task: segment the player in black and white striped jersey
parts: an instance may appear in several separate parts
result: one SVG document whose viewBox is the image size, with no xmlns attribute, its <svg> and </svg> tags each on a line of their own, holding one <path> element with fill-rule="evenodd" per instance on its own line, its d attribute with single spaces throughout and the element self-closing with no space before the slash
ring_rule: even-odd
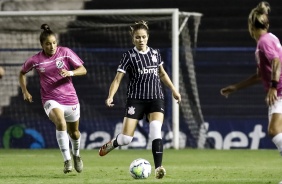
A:
<svg viewBox="0 0 282 184">
<path fill-rule="evenodd" d="M 106 100 L 106 105 L 110 107 L 114 106 L 113 102 L 113 98 L 119 87 L 121 81 L 125 74 L 129 73 L 129 81 L 127 93 L 126 111 L 123 123 L 123 128 L 121 133 L 117 135 L 117 137 L 107 143 L 100 148 L 99 153 L 100 156 L 104 156 L 116 147 L 129 144 L 133 139 L 134 132 L 138 123 L 138 120 L 142 119 L 145 114 L 150 126 L 149 136 L 152 141 L 152 150 L 155 167 L 155 177 L 160 180 L 167 173 L 162 165 L 163 149 L 161 130 L 164 117 L 164 93 L 161 85 L 161 81 L 169 88 L 171 89 L 173 97 L 180 103 L 181 99 L 181 96 L 174 86 L 163 67 L 163 61 L 160 54 L 160 51 L 147 46 L 149 35 L 149 29 L 145 21 L 140 21 L 131 26 L 131 31 L 132 41 L 135 46 L 134 48 L 124 53 L 117 70 L 117 73 L 110 87 L 108 97 Z"/>
</svg>

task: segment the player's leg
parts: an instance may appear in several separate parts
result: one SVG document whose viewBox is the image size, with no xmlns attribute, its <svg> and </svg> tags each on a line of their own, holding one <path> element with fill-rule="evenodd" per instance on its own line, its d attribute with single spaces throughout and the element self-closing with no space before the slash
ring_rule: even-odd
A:
<svg viewBox="0 0 282 184">
<path fill-rule="evenodd" d="M 166 173 L 165 169 L 162 165 L 163 155 L 163 148 L 162 135 L 161 130 L 164 118 L 164 109 L 165 109 L 163 100 L 154 100 L 152 101 L 151 101 L 146 109 L 147 119 L 149 122 L 149 137 L 151 141 L 152 139 L 152 152 L 154 160 L 155 168 L 155 176 L 158 180 L 159 179 L 163 178 Z"/>
<path fill-rule="evenodd" d="M 122 133 L 118 134 L 115 138 L 110 141 L 102 146 L 99 151 L 99 155 L 102 156 L 106 155 L 108 153 L 114 149 L 119 146 L 127 145 L 131 142 L 133 138 L 134 132 L 136 128 L 138 121 L 137 119 L 133 119 L 125 117 L 123 121 L 123 128 Z"/>
<path fill-rule="evenodd" d="M 166 172 L 163 166 L 162 167 L 163 151 L 163 146 L 161 130 L 164 116 L 164 114 L 160 112 L 154 112 L 149 114 L 149 123 L 150 121 L 149 128 L 150 128 L 149 132 L 149 136 L 152 141 L 152 152 L 154 160 L 155 168 L 155 176 L 158 180 L 159 179 L 163 178 L 166 173 Z"/>
<path fill-rule="evenodd" d="M 64 159 L 64 168 L 63 172 L 65 173 L 72 172 L 71 157 L 69 149 L 69 138 L 67 132 L 67 127 L 66 122 L 64 116 L 64 112 L 60 104 L 55 101 L 51 100 L 48 100 L 44 105 L 44 109 L 47 115 L 51 121 L 55 124 L 56 130 L 56 138 L 61 152 Z"/>
<path fill-rule="evenodd" d="M 143 118 L 145 106 L 143 101 L 141 100 L 132 100 L 128 99 L 126 105 L 125 112 L 125 116 L 123 121 L 123 125 L 122 132 L 119 134 L 113 139 L 107 143 L 102 146 L 99 150 L 99 154 L 100 156 L 104 156 L 115 148 L 119 146 L 127 145 L 128 144 L 132 141 L 133 137 L 138 121 L 139 120 Z"/>
<path fill-rule="evenodd" d="M 77 172 L 82 172 L 83 168 L 83 162 L 80 156 L 80 148 L 81 134 L 79 130 L 79 126 L 80 110 L 80 105 L 78 104 L 74 105 L 72 105 L 64 106 L 65 110 L 65 118 L 67 122 L 67 130 L 71 144 L 72 148 L 72 155 L 74 163 L 74 167 Z"/>
<path fill-rule="evenodd" d="M 268 128 L 268 132 L 269 136 L 273 137 L 272 140 L 273 142 L 276 146 L 282 157 L 282 114 L 278 113 L 273 113 L 275 114 L 272 114 L 270 122 Z"/>
<path fill-rule="evenodd" d="M 275 103 L 275 104 L 269 107 L 269 111 L 268 115 L 269 119 L 268 131 L 268 135 L 271 137 L 273 142 L 276 146 L 282 157 L 282 100 L 280 99 L 278 99 Z"/>
</svg>

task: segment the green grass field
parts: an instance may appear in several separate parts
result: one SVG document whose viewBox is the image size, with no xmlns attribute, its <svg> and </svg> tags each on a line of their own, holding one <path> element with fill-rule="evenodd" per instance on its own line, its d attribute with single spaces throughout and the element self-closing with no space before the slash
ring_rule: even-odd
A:
<svg viewBox="0 0 282 184">
<path fill-rule="evenodd" d="M 32 150 L 6 150 L 0 149 L 0 183 L 7 184 L 91 184 L 120 184 L 143 183 L 147 184 L 151 183 L 178 184 L 202 184 L 206 183 L 219 184 L 278 184 L 282 177 L 282 161 L 277 150 L 199 150 L 195 149 L 173 150 L 165 150 L 163 164 L 167 171 L 166 177 L 160 180 L 154 179 L 154 171 L 149 178 L 142 180 L 136 180 L 130 177 L 128 169 L 130 164 L 134 159 L 142 157 L 148 160 L 153 165 L 152 155 L 150 150 L 115 150 L 106 156 L 102 157 L 98 156 L 98 150 L 82 150 L 81 155 L 84 162 L 84 168 L 83 172 L 79 174 L 74 171 L 68 174 L 63 174 L 63 163 L 61 154 L 58 149 Z"/>
</svg>

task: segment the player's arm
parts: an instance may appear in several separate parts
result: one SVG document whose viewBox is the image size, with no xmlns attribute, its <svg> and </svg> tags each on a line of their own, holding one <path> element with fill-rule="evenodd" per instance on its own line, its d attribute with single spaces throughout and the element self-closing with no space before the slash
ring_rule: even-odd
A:
<svg viewBox="0 0 282 184">
<path fill-rule="evenodd" d="M 274 103 L 277 99 L 277 86 L 280 78 L 281 72 L 281 63 L 279 59 L 278 58 L 275 58 L 272 60 L 271 67 L 272 65 L 271 80 L 270 88 L 269 89 L 265 100 L 268 105 L 273 105 Z"/>
<path fill-rule="evenodd" d="M 24 100 L 27 100 L 29 102 L 33 102 L 32 97 L 28 91 L 26 85 L 27 87 L 26 83 L 27 85 L 26 80 L 26 76 L 24 72 L 22 71 L 20 71 L 19 76 L 19 82 L 23 95 Z"/>
<path fill-rule="evenodd" d="M 85 67 L 82 65 L 80 66 L 74 70 L 70 71 L 66 70 L 67 69 L 62 69 L 60 73 L 60 75 L 64 77 L 73 76 L 79 76 L 86 75 L 87 71 Z"/>
<path fill-rule="evenodd" d="M 178 101 L 179 104 L 181 101 L 181 97 L 180 93 L 176 90 L 173 84 L 168 75 L 164 69 L 162 65 L 159 68 L 159 75 L 160 79 L 172 92 L 173 97 Z"/>
<path fill-rule="evenodd" d="M 220 92 L 221 94 L 227 98 L 229 95 L 230 94 L 234 92 L 251 86 L 260 82 L 261 82 L 261 78 L 259 72 L 258 72 L 254 74 L 244 80 L 241 81 L 235 84 L 227 86 L 227 87 L 221 89 Z"/>
<path fill-rule="evenodd" d="M 72 71 L 75 77 L 76 76 L 86 75 L 87 71 L 85 67 L 82 65 L 80 66 L 74 70 Z"/>
<path fill-rule="evenodd" d="M 123 78 L 125 74 L 121 72 L 117 72 L 117 73 L 114 79 L 111 84 L 110 89 L 109 87 L 109 92 L 108 97 L 105 102 L 108 107 L 111 107 L 115 105 L 111 102 L 113 102 L 113 98 L 119 87 L 120 83 Z"/>
</svg>

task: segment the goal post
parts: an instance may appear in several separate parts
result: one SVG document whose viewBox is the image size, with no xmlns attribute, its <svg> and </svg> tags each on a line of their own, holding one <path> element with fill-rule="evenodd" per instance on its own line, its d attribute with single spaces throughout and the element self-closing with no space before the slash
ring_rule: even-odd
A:
<svg viewBox="0 0 282 184">
<path fill-rule="evenodd" d="M 45 23 L 45 19 L 41 20 L 40 17 L 50 17 L 50 21 L 52 21 L 52 17 L 64 17 L 68 16 L 72 17 L 71 20 L 75 20 L 79 16 L 87 17 L 98 16 L 128 16 L 132 15 L 139 16 L 167 16 L 171 17 L 171 69 L 172 81 L 178 91 L 181 91 L 180 87 L 180 83 L 179 79 L 183 78 L 183 76 L 180 76 L 179 53 L 180 47 L 179 38 L 184 26 L 188 27 L 187 20 L 191 17 L 201 18 L 202 14 L 195 12 L 181 12 L 176 8 L 170 8 L 166 9 L 132 9 L 90 10 L 59 10 L 37 11 L 0 11 L 0 24 L 1 22 L 0 28 L 6 29 L 7 27 L 3 18 L 8 17 L 14 19 L 26 17 L 31 18 L 32 21 L 28 19 L 21 21 L 27 21 L 26 24 Z M 180 142 L 179 144 L 180 137 L 179 133 L 180 131 L 179 127 L 180 115 L 179 106 L 174 99 L 172 102 L 172 115 L 173 149 L 180 149 Z M 200 109 L 198 109 L 199 115 L 199 119 L 194 121 L 198 124 L 195 129 L 199 128 L 203 120 L 202 114 Z M 195 28 L 194 36 L 195 40 L 197 37 L 197 32 Z M 197 94 L 193 97 L 186 97 L 189 98 L 198 98 Z M 191 113 L 191 106 L 190 110 L 182 113 Z M 14 26 L 15 32 L 20 30 L 17 30 L 17 26 Z M 192 117 L 188 115 L 185 119 L 189 121 L 189 117 Z M 197 134 L 191 136 L 198 139 Z M 6 49 L 2 44 L 1 50 Z M 66 25 L 66 27 L 60 29 L 66 29 L 70 25 Z M 200 104 L 196 104 L 197 108 L 200 108 Z M 84 29 L 87 29 L 87 23 L 84 27 Z M 183 102 L 185 103 L 189 102 L 189 99 Z M 199 99 L 194 100 L 199 103 Z M 31 22 L 38 19 L 39 21 Z M 199 23 L 195 26 L 199 26 L 200 22 Z M 186 51 L 191 53 L 191 50 Z M 184 57 L 187 57 L 187 52 Z M 36 28 L 40 26 L 37 24 Z M 182 20 L 181 17 L 185 17 Z M 184 95 L 185 97 L 190 95 Z M 197 87 L 194 87 L 195 90 Z M 197 93 L 197 90 L 194 92 Z M 9 46 L 6 47 L 10 48 Z"/>
</svg>

